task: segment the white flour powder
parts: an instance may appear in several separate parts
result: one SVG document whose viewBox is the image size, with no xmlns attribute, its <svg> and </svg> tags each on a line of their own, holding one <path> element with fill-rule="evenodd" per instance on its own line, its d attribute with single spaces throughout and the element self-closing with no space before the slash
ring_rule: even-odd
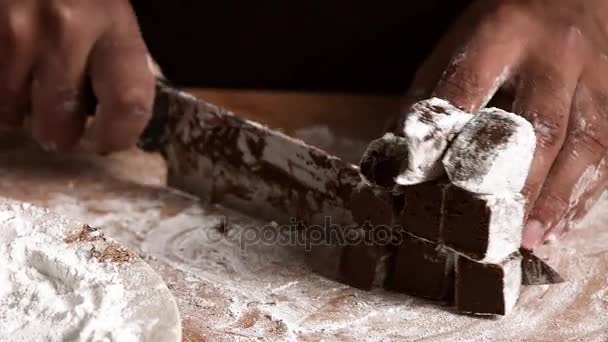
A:
<svg viewBox="0 0 608 342">
<path fill-rule="evenodd" d="M 286 246 L 255 244 L 242 249 L 237 240 L 217 238 L 213 230 L 222 215 L 229 217 L 231 235 L 243 229 L 242 224 L 264 224 L 218 208 L 200 207 L 195 204 L 168 218 L 161 218 L 160 212 L 166 205 L 161 201 L 144 197 L 124 199 L 108 192 L 103 199 L 79 200 L 70 196 L 58 195 L 48 203 L 59 212 L 104 226 L 112 234 L 159 262 L 168 264 L 183 273 L 169 281 L 178 297 L 183 318 L 193 329 L 214 332 L 210 339 L 241 341 L 260 339 L 273 341 L 298 340 L 354 340 L 497 341 L 520 340 L 538 341 L 576 339 L 599 341 L 608 334 L 608 322 L 604 319 L 608 313 L 608 287 L 605 278 L 608 262 L 608 230 L 603 228 L 608 220 L 608 202 L 605 198 L 582 229 L 572 233 L 564 242 L 544 247 L 541 254 L 567 279 L 566 283 L 550 286 L 525 287 L 513 312 L 508 316 L 495 319 L 475 317 L 457 314 L 448 307 L 427 301 L 380 290 L 364 292 L 314 275 L 304 263 L 305 258 L 297 251 Z"/>
<path fill-rule="evenodd" d="M 100 231 L 67 221 L 40 208 L 14 202 L 0 201 L 0 340 L 23 341 L 141 341 L 150 334 L 157 322 L 148 320 L 147 314 L 141 317 L 137 303 L 143 294 L 155 298 L 164 289 L 156 287 L 142 292 L 134 291 L 131 282 L 125 279 L 125 273 L 141 278 L 141 262 L 130 252 L 113 241 L 105 239 Z M 142 285 L 147 283 L 144 275 Z"/>
</svg>

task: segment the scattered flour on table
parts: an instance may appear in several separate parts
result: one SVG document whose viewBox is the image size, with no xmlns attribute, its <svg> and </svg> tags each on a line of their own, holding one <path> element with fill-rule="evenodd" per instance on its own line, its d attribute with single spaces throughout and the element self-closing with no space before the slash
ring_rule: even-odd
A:
<svg viewBox="0 0 608 342">
<path fill-rule="evenodd" d="M 115 262 L 114 258 L 120 258 L 128 262 L 132 255 L 113 241 L 105 239 L 99 230 L 86 230 L 87 234 L 85 243 L 75 236 L 73 241 L 69 241 L 70 233 L 85 228 L 80 224 L 65 220 L 43 209 L 26 204 L 0 201 L 0 237 L 0 340 L 21 341 L 142 341 L 156 322 L 134 319 L 137 310 L 134 305 L 146 291 L 134 292 L 124 281 L 124 274 L 120 274 L 125 267 L 123 263 Z M 157 289 L 149 289 L 147 296 L 155 297 Z M 102 248 L 107 247 L 118 254 L 106 254 L 111 250 Z"/>
<path fill-rule="evenodd" d="M 124 200 L 118 196 L 84 201 L 59 194 L 50 204 L 55 210 L 99 225 L 128 245 L 186 274 L 180 301 L 180 309 L 184 318 L 218 333 L 230 340 L 248 340 L 258 338 L 273 340 L 365 339 L 370 341 L 422 339 L 432 341 L 481 341 L 569 339 L 603 340 L 608 334 L 608 282 L 605 275 L 608 271 L 608 203 L 605 197 L 583 225 L 564 241 L 543 248 L 539 253 L 567 279 L 567 283 L 551 286 L 525 287 L 519 301 L 511 315 L 494 319 L 474 317 L 457 314 L 448 307 L 403 295 L 378 290 L 364 292 L 312 274 L 300 249 L 275 244 L 253 243 L 244 245 L 238 236 L 251 226 L 259 227 L 266 224 L 221 208 L 204 206 L 195 203 L 174 215 L 162 217 L 163 202 L 157 199 L 145 198 Z M 216 291 L 213 298 L 196 295 L 199 283 Z M 227 219 L 228 229 L 224 235 L 218 235 L 216 230 L 221 219 Z M 197 313 L 207 309 L 202 317 Z"/>
<path fill-rule="evenodd" d="M 101 192 L 94 184 L 83 184 L 80 191 L 95 189 L 95 196 L 86 196 L 55 193 L 44 204 L 56 211 L 79 221 L 103 228 L 105 233 L 145 256 L 169 284 L 175 295 L 186 327 L 207 334 L 201 340 L 247 341 L 252 340 L 286 341 L 353 340 L 382 341 L 392 340 L 457 341 L 555 341 L 570 340 L 605 341 L 608 334 L 608 227 L 608 200 L 605 196 L 587 219 L 563 241 L 542 248 L 540 254 L 567 279 L 566 283 L 553 286 L 525 287 L 519 301 L 510 316 L 495 319 L 472 317 L 455 313 L 448 307 L 431 302 L 380 290 L 364 292 L 312 274 L 300 250 L 276 244 L 240 244 L 237 236 L 246 230 L 246 226 L 266 224 L 221 208 L 202 206 L 195 201 L 176 200 L 167 190 L 144 191 L 136 194 L 111 187 Z M 348 160 L 356 162 L 366 145 L 337 138 L 323 126 L 299 130 L 296 135 L 304 140 L 340 155 L 348 155 Z M 222 218 L 228 218 L 226 233 L 219 236 L 215 233 Z M 0 287 L 0 298 L 5 298 L 6 287 Z M 8 274 L 0 270 L 0 282 Z M 171 207 L 176 201 L 181 207 L 177 210 Z"/>
</svg>

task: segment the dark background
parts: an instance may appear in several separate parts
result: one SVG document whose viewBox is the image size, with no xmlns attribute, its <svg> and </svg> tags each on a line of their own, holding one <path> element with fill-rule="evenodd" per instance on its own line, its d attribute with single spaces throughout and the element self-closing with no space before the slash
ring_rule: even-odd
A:
<svg viewBox="0 0 608 342">
<path fill-rule="evenodd" d="M 404 92 L 416 67 L 429 52 L 450 23 L 470 1 L 464 0 L 434 0 L 385 2 L 377 1 L 356 2 L 343 0 L 325 1 L 236 1 L 174 0 L 170 1 L 132 0 L 149 48 L 168 78 L 177 85 L 228 88 L 258 88 L 292 90 L 338 91 L 395 94 Z"/>
</svg>

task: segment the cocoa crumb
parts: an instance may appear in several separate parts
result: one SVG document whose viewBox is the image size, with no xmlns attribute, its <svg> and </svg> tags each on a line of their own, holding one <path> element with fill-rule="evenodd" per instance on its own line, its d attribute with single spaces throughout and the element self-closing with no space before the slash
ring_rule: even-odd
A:
<svg viewBox="0 0 608 342">
<path fill-rule="evenodd" d="M 86 224 L 79 229 L 73 233 L 68 235 L 64 240 L 68 244 L 80 242 L 91 242 L 101 240 L 105 241 L 105 237 L 99 228 L 92 227 Z"/>
<path fill-rule="evenodd" d="M 228 223 L 227 223 L 225 218 L 222 217 L 219 222 L 216 223 L 213 228 L 218 232 L 221 234 L 225 235 L 229 230 L 230 232 L 231 228 Z"/>
<path fill-rule="evenodd" d="M 94 247 L 91 250 L 92 257 L 96 258 L 101 262 L 126 262 L 131 261 L 135 259 L 135 255 L 129 250 L 125 247 L 115 242 L 111 242 L 101 251 Z"/>
</svg>

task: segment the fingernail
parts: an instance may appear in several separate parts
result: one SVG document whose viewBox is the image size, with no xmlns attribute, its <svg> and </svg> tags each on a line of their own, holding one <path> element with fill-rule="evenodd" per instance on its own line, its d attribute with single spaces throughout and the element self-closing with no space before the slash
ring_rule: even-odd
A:
<svg viewBox="0 0 608 342">
<path fill-rule="evenodd" d="M 558 241 L 559 239 L 559 238 L 554 232 L 550 232 L 545 238 L 545 244 L 552 244 Z"/>
<path fill-rule="evenodd" d="M 546 235 L 544 240 L 546 244 L 551 244 L 556 242 L 564 238 L 568 231 L 567 229 L 563 229 L 565 230 L 557 231 L 553 231 Z"/>
<path fill-rule="evenodd" d="M 545 242 L 550 243 L 556 242 L 558 240 L 562 238 L 566 230 L 567 226 L 567 220 L 563 219 L 565 220 L 562 220 L 554 227 L 547 232 L 544 238 Z"/>
<path fill-rule="evenodd" d="M 563 239 L 567 234 L 569 231 L 569 229 L 567 227 L 562 229 L 553 231 L 548 234 L 545 239 L 548 240 L 550 239 L 555 241 Z"/>
<path fill-rule="evenodd" d="M 526 225 L 524 232 L 522 241 L 522 245 L 527 248 L 533 248 L 539 245 L 543 241 L 545 230 L 543 225 L 540 221 L 536 220 L 530 220 Z"/>
</svg>

